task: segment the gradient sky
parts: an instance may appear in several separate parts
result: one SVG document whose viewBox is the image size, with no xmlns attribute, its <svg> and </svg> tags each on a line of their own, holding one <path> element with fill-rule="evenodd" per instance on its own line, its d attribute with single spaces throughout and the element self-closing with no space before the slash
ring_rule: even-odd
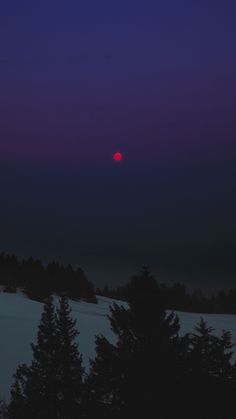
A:
<svg viewBox="0 0 236 419">
<path fill-rule="evenodd" d="M 161 280 L 183 281 L 190 286 L 213 287 L 236 285 L 236 126 L 235 122 L 236 106 L 236 1 L 173 1 L 98 1 L 56 0 L 35 2 L 13 0 L 0 5 L 0 181 L 1 191 L 0 214 L 0 249 L 24 256 L 34 255 L 46 261 L 53 259 L 80 265 L 95 283 L 108 285 L 124 282 L 144 264 L 148 264 Z M 112 156 L 115 151 L 121 151 L 124 156 L 122 164 L 113 163 Z"/>
</svg>

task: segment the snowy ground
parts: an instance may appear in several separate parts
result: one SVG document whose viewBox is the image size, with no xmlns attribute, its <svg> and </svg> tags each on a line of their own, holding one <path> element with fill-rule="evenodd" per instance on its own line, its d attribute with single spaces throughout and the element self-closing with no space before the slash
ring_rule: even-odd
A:
<svg viewBox="0 0 236 419">
<path fill-rule="evenodd" d="M 19 293 L 15 294 L 0 293 L 0 397 L 8 398 L 13 375 L 18 365 L 22 363 L 29 363 L 32 354 L 30 344 L 35 341 L 37 333 L 37 327 L 40 320 L 42 309 L 42 304 L 28 299 L 23 295 Z M 115 342 L 115 337 L 110 329 L 110 325 L 106 315 L 109 314 L 109 305 L 114 301 L 104 297 L 98 297 L 98 304 L 92 304 L 84 302 L 77 302 L 71 301 L 72 312 L 73 316 L 77 321 L 77 327 L 80 332 L 78 340 L 83 357 L 85 367 L 88 368 L 89 364 L 89 359 L 94 357 L 94 336 L 97 334 L 102 334 L 112 342 Z M 178 312 L 181 326 L 181 333 L 191 332 L 201 316 L 207 321 L 210 326 L 214 327 L 217 334 L 221 333 L 222 329 L 228 330 L 232 332 L 232 341 L 236 342 L 236 315 L 219 315 L 186 313 Z"/>
</svg>

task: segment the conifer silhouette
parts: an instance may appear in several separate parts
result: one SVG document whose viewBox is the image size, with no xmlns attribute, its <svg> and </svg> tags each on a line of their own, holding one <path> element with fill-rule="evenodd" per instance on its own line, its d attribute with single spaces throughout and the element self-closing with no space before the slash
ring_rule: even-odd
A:
<svg viewBox="0 0 236 419">
<path fill-rule="evenodd" d="M 61 417 L 64 419 L 71 419 L 79 416 L 77 415 L 81 411 L 83 384 L 82 380 L 84 372 L 84 369 L 82 365 L 82 357 L 79 352 L 78 346 L 75 342 L 75 338 L 79 334 L 75 327 L 76 321 L 71 318 L 71 309 L 69 306 L 68 300 L 65 296 L 61 297 L 59 307 L 56 312 L 56 328 L 58 340 L 57 361 L 59 367 L 58 368 L 57 372 L 59 403 L 59 409 L 61 413 Z"/>
<path fill-rule="evenodd" d="M 104 415 L 104 411 L 112 417 L 121 417 L 133 415 L 144 414 L 151 410 L 156 404 L 157 396 L 159 392 L 159 412 L 165 404 L 164 398 L 171 374 L 176 376 L 172 369 L 176 369 L 176 358 L 178 354 L 180 343 L 178 335 L 179 326 L 178 319 L 173 313 L 167 316 L 163 302 L 160 298 L 158 285 L 146 267 L 139 275 L 131 279 L 129 286 L 129 309 L 114 304 L 111 308 L 110 320 L 112 329 L 117 337 L 117 345 L 112 345 L 102 336 L 97 336 L 96 341 L 97 356 L 91 364 L 91 372 L 87 382 L 90 389 L 91 405 Z"/>
<path fill-rule="evenodd" d="M 33 359 L 30 366 L 25 365 L 20 365 L 17 370 L 15 376 L 15 381 L 12 387 L 11 394 L 11 399 L 9 407 L 9 415 L 10 419 L 28 419 L 32 418 L 41 419 L 74 419 L 79 411 L 79 407 L 81 404 L 82 380 L 83 371 L 82 364 L 82 359 L 79 353 L 78 348 L 74 340 L 77 334 L 75 327 L 75 323 L 70 316 L 71 312 L 66 298 L 62 296 L 56 315 L 53 303 L 53 298 L 49 297 L 44 306 L 40 324 L 38 329 L 37 342 L 31 345 L 33 353 Z"/>
</svg>

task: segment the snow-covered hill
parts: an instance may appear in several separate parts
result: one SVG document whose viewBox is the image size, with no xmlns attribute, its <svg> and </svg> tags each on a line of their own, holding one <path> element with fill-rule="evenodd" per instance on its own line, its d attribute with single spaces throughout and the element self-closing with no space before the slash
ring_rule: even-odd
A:
<svg viewBox="0 0 236 419">
<path fill-rule="evenodd" d="M 0 293 L 0 397 L 9 398 L 9 393 L 13 375 L 18 365 L 22 363 L 29 363 L 32 354 L 30 344 L 35 341 L 42 310 L 42 304 L 28 299 L 21 293 L 14 294 Z M 109 314 L 109 307 L 113 300 L 103 297 L 98 297 L 98 304 L 71 301 L 72 312 L 73 316 L 77 321 L 77 327 L 80 333 L 78 340 L 83 357 L 84 365 L 88 370 L 89 364 L 89 359 L 95 357 L 94 336 L 97 334 L 102 334 L 112 342 L 115 342 L 115 337 L 110 328 L 110 324 L 107 318 L 107 314 Z M 217 315 L 203 314 L 202 317 L 204 317 L 208 324 L 215 328 L 217 334 L 224 329 L 232 331 L 233 341 L 236 342 L 236 315 Z M 191 332 L 200 318 L 200 314 L 177 312 L 180 318 L 181 328 L 181 333 Z M 119 304 L 125 304 L 118 301 Z"/>
</svg>

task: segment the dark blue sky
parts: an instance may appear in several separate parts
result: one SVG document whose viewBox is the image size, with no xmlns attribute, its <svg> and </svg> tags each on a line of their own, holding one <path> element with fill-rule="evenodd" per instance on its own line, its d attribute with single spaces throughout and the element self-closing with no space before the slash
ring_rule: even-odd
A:
<svg viewBox="0 0 236 419">
<path fill-rule="evenodd" d="M 229 286 L 236 278 L 236 217 L 235 181 L 236 141 L 235 113 L 236 109 L 236 29 L 235 25 L 236 5 L 234 1 L 109 1 L 44 1 L 38 2 L 13 0 L 0 5 L 0 176 L 1 194 L 0 217 L 0 246 L 2 250 L 13 251 L 21 256 L 34 255 L 47 260 L 52 258 L 81 265 L 92 280 L 98 283 L 123 282 L 144 264 L 149 264 L 161 279 L 178 280 L 204 287 Z M 123 164 L 113 164 L 112 153 L 117 150 L 124 153 Z"/>
</svg>

